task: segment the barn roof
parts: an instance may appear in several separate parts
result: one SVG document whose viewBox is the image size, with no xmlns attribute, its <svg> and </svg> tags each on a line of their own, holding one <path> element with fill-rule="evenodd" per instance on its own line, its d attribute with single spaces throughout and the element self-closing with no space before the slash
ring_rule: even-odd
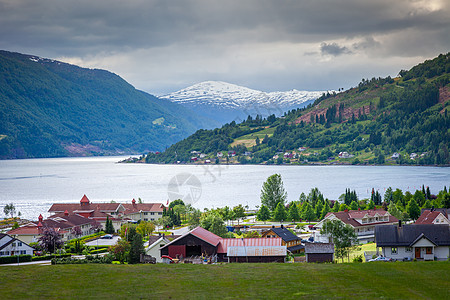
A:
<svg viewBox="0 0 450 300">
<path fill-rule="evenodd" d="M 222 238 L 217 249 L 217 253 L 227 253 L 227 248 L 230 247 L 238 247 L 263 246 L 281 246 L 282 244 L 282 239 L 280 238 Z"/>
<path fill-rule="evenodd" d="M 312 253 L 334 253 L 334 244 L 332 243 L 306 243 L 305 246 L 305 253 L 309 254 Z"/>
</svg>

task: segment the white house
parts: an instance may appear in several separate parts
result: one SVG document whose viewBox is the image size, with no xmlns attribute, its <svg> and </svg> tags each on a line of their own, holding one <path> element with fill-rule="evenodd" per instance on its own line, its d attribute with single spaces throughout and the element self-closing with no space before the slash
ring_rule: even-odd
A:
<svg viewBox="0 0 450 300">
<path fill-rule="evenodd" d="M 416 221 L 414 224 L 445 224 L 449 225 L 450 223 L 449 219 L 440 211 L 432 209 L 430 210 L 423 210 L 421 215 L 420 216 Z"/>
<path fill-rule="evenodd" d="M 0 257 L 2 256 L 25 255 L 33 255 L 34 248 L 23 242 L 7 234 L 0 233 Z"/>
<path fill-rule="evenodd" d="M 145 254 L 156 258 L 156 263 L 161 263 L 162 259 L 160 253 L 160 248 L 164 246 L 170 242 L 164 235 L 160 236 L 150 236 L 149 238 L 148 245 L 145 249 Z"/>
<path fill-rule="evenodd" d="M 448 260 L 450 253 L 450 226 L 447 224 L 433 225 L 435 224 L 407 225 L 402 226 L 400 222 L 399 225 L 376 226 L 375 233 L 377 247 L 382 247 L 382 256 L 396 260 L 409 260 L 413 259 L 422 260 Z"/>
<path fill-rule="evenodd" d="M 375 240 L 374 229 L 375 231 L 375 225 L 379 225 L 394 224 L 398 222 L 398 219 L 389 214 L 389 212 L 382 209 L 372 209 L 370 210 L 348 210 L 337 212 L 329 212 L 325 217 L 325 218 L 315 225 L 316 228 L 321 229 L 324 223 L 328 220 L 339 220 L 346 224 L 347 224 L 354 228 L 359 243 L 363 243 L 372 242 Z M 319 240 L 323 240 L 323 237 L 319 236 L 317 237 Z M 338 203 L 334 204 L 338 206 Z"/>
</svg>

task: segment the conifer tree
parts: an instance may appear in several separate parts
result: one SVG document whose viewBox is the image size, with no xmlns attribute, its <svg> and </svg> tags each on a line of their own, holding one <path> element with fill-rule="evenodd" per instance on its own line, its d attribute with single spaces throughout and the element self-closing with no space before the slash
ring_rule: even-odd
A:
<svg viewBox="0 0 450 300">
<path fill-rule="evenodd" d="M 414 220 L 418 220 L 417 219 L 420 215 L 420 209 L 415 199 L 413 197 L 409 202 L 406 208 L 410 218 Z"/>
<path fill-rule="evenodd" d="M 288 216 L 286 210 L 284 206 L 281 202 L 279 202 L 276 207 L 273 214 L 273 219 L 276 221 L 284 221 L 286 220 Z"/>
</svg>

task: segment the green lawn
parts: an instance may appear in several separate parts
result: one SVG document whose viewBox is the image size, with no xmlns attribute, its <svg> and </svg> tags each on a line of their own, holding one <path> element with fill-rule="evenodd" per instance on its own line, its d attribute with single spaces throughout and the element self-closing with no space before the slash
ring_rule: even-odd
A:
<svg viewBox="0 0 450 300">
<path fill-rule="evenodd" d="M 393 263 L 309 264 L 304 263 L 288 264 L 242 264 L 196 265 L 183 264 L 175 265 L 76 265 L 1 267 L 0 285 L 2 299 L 116 299 L 140 299 L 145 298 L 168 299 L 255 299 L 320 299 L 324 298 L 365 299 L 383 298 L 394 299 L 444 299 L 449 296 L 450 284 L 450 262 L 397 262 Z"/>
</svg>

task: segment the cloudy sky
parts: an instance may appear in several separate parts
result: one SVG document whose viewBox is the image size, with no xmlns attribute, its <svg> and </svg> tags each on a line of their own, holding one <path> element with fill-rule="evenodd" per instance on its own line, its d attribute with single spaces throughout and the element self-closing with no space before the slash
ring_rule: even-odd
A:
<svg viewBox="0 0 450 300">
<path fill-rule="evenodd" d="M 408 69 L 419 62 L 450 51 L 450 1 L 446 0 L 327 0 L 271 0 L 194 0 L 190 1 L 166 0 L 69 0 L 0 0 L 0 49 L 30 54 L 56 59 L 86 67 L 107 69 L 119 75 L 139 89 L 158 95 L 168 93 L 205 80 L 220 80 L 266 91 L 339 89 L 354 86 L 363 78 L 394 76 L 402 69 Z"/>
</svg>

